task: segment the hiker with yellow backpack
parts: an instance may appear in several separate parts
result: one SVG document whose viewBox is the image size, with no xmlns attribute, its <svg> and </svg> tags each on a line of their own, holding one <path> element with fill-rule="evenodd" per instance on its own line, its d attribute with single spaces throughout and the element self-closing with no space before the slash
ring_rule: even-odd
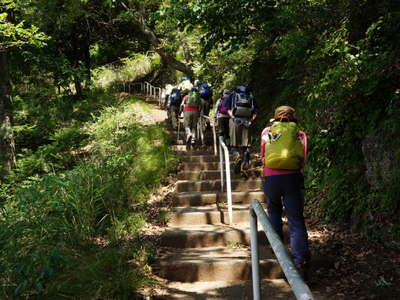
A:
<svg viewBox="0 0 400 300">
<path fill-rule="evenodd" d="M 282 218 L 284 208 L 288 219 L 290 238 L 291 251 L 295 266 L 306 280 L 307 279 L 310 257 L 310 253 L 308 243 L 308 236 L 305 224 L 303 212 L 304 204 L 304 186 L 303 169 L 307 154 L 307 137 L 305 133 L 298 128 L 295 110 L 289 106 L 281 106 L 276 108 L 274 117 L 271 121 L 272 124 L 264 129 L 261 135 L 261 151 L 260 155 L 263 159 L 264 191 L 268 212 L 270 222 L 277 233 L 283 241 Z"/>
</svg>

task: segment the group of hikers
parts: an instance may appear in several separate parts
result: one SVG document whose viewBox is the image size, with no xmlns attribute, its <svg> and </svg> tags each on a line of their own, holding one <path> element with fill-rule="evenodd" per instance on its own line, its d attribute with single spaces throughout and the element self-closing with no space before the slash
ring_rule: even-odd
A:
<svg viewBox="0 0 400 300">
<path fill-rule="evenodd" d="M 261 133 L 261 148 L 259 157 L 262 161 L 263 169 L 263 188 L 270 222 L 277 233 L 283 241 L 282 219 L 283 211 L 287 215 L 290 234 L 290 243 L 293 260 L 296 267 L 306 280 L 310 263 L 310 255 L 307 232 L 303 213 L 304 201 L 304 179 L 303 174 L 304 166 L 307 156 L 307 135 L 298 128 L 295 110 L 289 106 L 280 106 L 275 109 L 273 117 Z M 259 111 L 251 91 L 249 87 L 240 85 L 231 90 L 225 90 L 221 91 L 215 106 L 215 117 L 217 121 L 219 135 L 228 146 L 235 162 L 235 172 L 247 170 L 250 164 L 251 126 Z M 166 92 L 165 106 L 173 126 L 177 124 L 179 115 L 183 110 L 187 147 L 194 145 L 197 137 L 196 125 L 201 114 L 208 116 L 212 105 L 212 91 L 208 84 L 201 83 L 197 80 L 193 86 L 187 78 L 183 78 L 180 84 L 176 87 L 171 87 Z M 180 100 L 176 101 L 178 93 Z"/>
<path fill-rule="evenodd" d="M 199 140 L 198 131 L 198 123 L 200 116 L 208 116 L 212 105 L 212 100 L 213 92 L 211 88 L 207 83 L 203 83 L 197 80 L 192 84 L 188 78 L 183 77 L 177 86 L 166 85 L 164 96 L 164 107 L 166 108 L 168 115 L 168 121 L 169 119 L 174 130 L 178 125 L 179 117 L 183 112 L 184 125 L 186 138 L 186 146 L 188 150 L 198 145 Z"/>
<path fill-rule="evenodd" d="M 221 91 L 220 96 L 215 105 L 215 116 L 218 126 L 218 131 L 234 158 L 235 164 L 235 173 L 249 169 L 250 159 L 250 127 L 257 115 L 258 110 L 253 96 L 250 90 L 247 86 L 236 86 L 232 91 L 226 90 Z M 192 85 L 188 78 L 184 77 L 177 86 L 167 85 L 165 90 L 164 101 L 164 105 L 167 110 L 169 119 L 173 128 L 176 128 L 179 121 L 179 116 L 183 113 L 186 146 L 188 150 L 196 146 L 199 141 L 198 133 L 205 129 L 206 126 L 198 130 L 200 116 L 208 116 L 213 106 L 213 91 L 208 83 L 203 83 L 197 80 Z M 207 126 L 210 122 L 204 122 Z"/>
</svg>

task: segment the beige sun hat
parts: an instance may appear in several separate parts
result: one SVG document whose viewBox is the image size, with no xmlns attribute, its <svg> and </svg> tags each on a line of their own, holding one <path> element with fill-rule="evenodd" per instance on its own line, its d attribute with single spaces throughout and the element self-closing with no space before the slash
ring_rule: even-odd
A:
<svg viewBox="0 0 400 300">
<path fill-rule="evenodd" d="M 283 105 L 285 106 L 280 106 L 275 109 L 274 119 L 287 118 L 295 118 L 295 109 L 289 106 Z"/>
</svg>

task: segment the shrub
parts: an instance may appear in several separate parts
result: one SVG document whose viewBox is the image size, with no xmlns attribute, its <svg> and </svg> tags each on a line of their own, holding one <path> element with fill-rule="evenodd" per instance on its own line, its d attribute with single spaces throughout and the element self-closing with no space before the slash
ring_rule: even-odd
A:
<svg viewBox="0 0 400 300">
<path fill-rule="evenodd" d="M 0 246 L 3 250 L 0 260 L 2 286 L 1 295 L 5 298 L 27 298 L 40 295 L 41 299 L 51 299 L 60 294 L 95 299 L 115 298 L 128 299 L 132 298 L 140 286 L 148 283 L 146 263 L 149 249 L 140 244 L 133 243 L 145 223 L 146 209 L 145 199 L 174 165 L 177 161 L 168 148 L 166 135 L 163 130 L 154 126 L 143 126 L 137 123 L 132 104 L 126 103 L 119 107 L 105 109 L 92 123 L 87 125 L 88 131 L 89 146 L 92 150 L 90 157 L 79 162 L 74 169 L 44 176 L 38 176 L 21 187 L 12 198 L 5 202 L 0 213 Z M 66 148 L 73 144 L 78 148 L 82 132 L 76 128 L 58 131 L 54 136 L 55 142 L 52 147 Z"/>
</svg>

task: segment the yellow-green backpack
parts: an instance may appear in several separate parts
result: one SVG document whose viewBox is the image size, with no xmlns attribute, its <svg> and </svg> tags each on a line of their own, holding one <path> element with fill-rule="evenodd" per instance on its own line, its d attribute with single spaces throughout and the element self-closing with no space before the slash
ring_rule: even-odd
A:
<svg viewBox="0 0 400 300">
<path fill-rule="evenodd" d="M 298 127 L 296 123 L 292 122 L 279 122 L 275 121 L 268 132 L 268 137 L 265 144 L 264 165 L 269 168 L 278 169 L 294 170 L 302 168 L 302 166 L 304 159 L 304 148 L 298 137 Z"/>
</svg>

